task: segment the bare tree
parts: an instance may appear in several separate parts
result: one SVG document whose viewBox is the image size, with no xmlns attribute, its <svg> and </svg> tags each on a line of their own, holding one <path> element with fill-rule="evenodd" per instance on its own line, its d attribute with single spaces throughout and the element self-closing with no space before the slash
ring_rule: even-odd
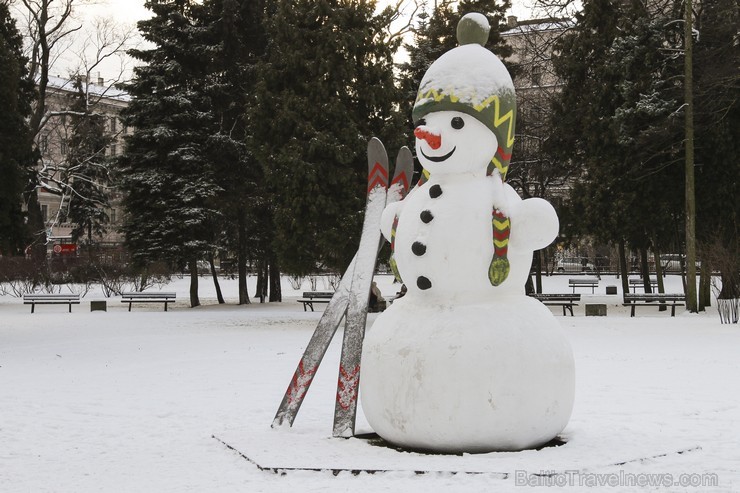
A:
<svg viewBox="0 0 740 493">
<path fill-rule="evenodd" d="M 30 73 L 36 83 L 37 95 L 30 119 L 31 130 L 41 155 L 41 161 L 36 174 L 36 187 L 59 197 L 58 207 L 46 227 L 58 225 L 67 214 L 71 198 L 86 201 L 85 193 L 75 189 L 75 183 L 89 183 L 96 179 L 85 174 L 93 168 L 98 177 L 107 175 L 107 170 L 100 170 L 86 162 L 73 162 L 68 157 L 67 147 L 73 131 L 71 122 L 88 117 L 104 117 L 110 121 L 106 129 L 110 137 L 110 142 L 115 143 L 123 129 L 115 117 L 117 100 L 123 105 L 122 94 L 116 87 L 127 72 L 125 51 L 133 46 L 136 34 L 135 28 L 118 26 L 113 20 L 100 18 L 86 24 L 76 15 L 84 7 L 93 4 L 95 0 L 14 0 L 15 10 L 26 36 L 26 49 L 30 64 Z M 114 76 L 104 79 L 100 77 L 101 65 L 110 66 L 113 59 L 118 61 Z M 85 104 L 72 107 L 69 96 L 73 92 L 82 91 Z M 54 77 L 53 73 L 64 73 L 64 78 Z M 96 163 L 101 163 L 100 156 L 93 156 Z M 107 152 L 116 151 L 114 143 Z M 66 64 L 62 68 L 62 55 Z M 105 154 L 107 149 L 101 149 L 100 153 Z"/>
<path fill-rule="evenodd" d="M 19 16 L 24 19 L 28 54 L 30 75 L 37 84 L 38 96 L 30 121 L 31 130 L 35 138 L 41 129 L 45 114 L 46 106 L 46 94 L 50 70 L 63 52 L 71 46 L 73 34 L 82 29 L 82 24 L 73 16 L 74 8 L 86 0 L 20 0 L 16 5 Z"/>
</svg>

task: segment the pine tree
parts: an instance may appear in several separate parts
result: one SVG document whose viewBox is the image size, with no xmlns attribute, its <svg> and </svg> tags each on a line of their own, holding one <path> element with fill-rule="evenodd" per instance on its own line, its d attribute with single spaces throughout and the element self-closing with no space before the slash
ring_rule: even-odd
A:
<svg viewBox="0 0 740 493">
<path fill-rule="evenodd" d="M 319 265 L 342 271 L 349 262 L 359 242 L 366 176 L 366 142 L 372 136 L 379 136 L 392 150 L 402 133 L 394 106 L 399 100 L 393 79 L 392 60 L 395 48 L 384 40 L 389 16 L 374 14 L 375 2 L 338 0 L 277 0 L 268 18 L 265 29 L 270 40 L 265 60 L 257 68 L 257 90 L 249 113 L 250 129 L 254 139 L 252 145 L 263 167 L 267 184 L 273 192 L 275 239 L 273 246 L 281 266 L 287 272 L 297 274 L 313 273 Z"/>
<path fill-rule="evenodd" d="M 130 54 L 146 64 L 135 68 L 134 79 L 125 87 L 133 99 L 122 115 L 125 124 L 135 129 L 127 138 L 125 153 L 118 162 L 127 217 L 123 230 L 134 259 L 143 264 L 153 260 L 163 260 L 189 267 L 191 278 L 191 306 L 198 306 L 196 261 L 209 256 L 215 249 L 212 223 L 221 216 L 214 203 L 221 190 L 216 183 L 210 161 L 205 154 L 206 136 L 213 134 L 214 118 L 202 95 L 201 84 L 210 65 L 210 52 L 198 49 L 197 38 L 200 29 L 195 20 L 202 16 L 200 3 L 188 0 L 150 0 L 146 4 L 155 16 L 138 24 L 145 39 L 155 46 L 151 49 L 132 50 Z"/>
<path fill-rule="evenodd" d="M 697 229 L 697 239 L 701 248 L 702 274 L 711 272 L 712 266 L 721 273 L 721 289 L 718 298 L 731 299 L 740 299 L 740 207 L 738 181 L 740 174 L 740 132 L 740 76 L 737 69 L 740 64 L 740 45 L 737 34 L 737 27 L 740 23 L 740 12 L 736 2 L 729 0 L 709 0 L 702 3 L 701 13 L 698 19 L 698 28 L 700 35 L 695 47 L 695 105 Z M 707 305 L 708 292 L 703 297 Z"/>
<path fill-rule="evenodd" d="M 24 192 L 29 192 L 34 189 L 28 188 L 30 175 L 34 161 L 30 133 L 26 120 L 31 110 L 30 106 L 33 92 L 33 85 L 28 79 L 27 60 L 23 55 L 23 45 L 22 38 L 9 12 L 7 2 L 0 2 L 0 72 L 0 177 L 0 255 L 21 255 L 30 239 L 26 224 L 26 217 L 22 209 Z"/>
<path fill-rule="evenodd" d="M 106 224 L 110 221 L 105 209 L 109 207 L 109 188 L 111 183 L 108 160 L 105 155 L 106 148 L 112 139 L 105 132 L 106 116 L 95 112 L 89 105 L 85 85 L 81 77 L 74 82 L 74 94 L 70 105 L 71 135 L 68 144 L 67 162 L 64 168 L 71 186 L 70 196 L 67 202 L 64 220 L 73 224 L 72 239 L 86 243 L 91 253 L 97 238 L 101 237 L 107 230 Z"/>
<path fill-rule="evenodd" d="M 263 55 L 267 41 L 263 27 L 265 2 L 245 0 L 211 0 L 204 3 L 200 43 L 212 54 L 207 76 L 201 85 L 203 97 L 208 100 L 217 123 L 212 134 L 207 136 L 206 152 L 215 169 L 215 178 L 223 191 L 218 197 L 217 206 L 224 218 L 224 247 L 236 253 L 239 278 L 239 304 L 250 303 L 246 284 L 248 258 L 263 258 L 269 254 L 272 240 L 272 224 L 269 206 L 270 189 L 265 185 L 262 169 L 248 147 L 247 107 L 253 96 L 256 81 L 254 66 Z M 278 301 L 282 298 L 278 289 L 270 292 L 270 301 Z"/>
<path fill-rule="evenodd" d="M 559 211 L 561 218 L 561 233 L 572 236 L 590 234 L 602 241 L 621 244 L 629 236 L 626 230 L 635 221 L 629 222 L 629 214 L 635 213 L 636 194 L 633 183 L 628 183 L 625 179 L 629 172 L 630 162 L 626 149 L 620 145 L 618 133 L 615 129 L 613 116 L 623 102 L 619 89 L 621 79 L 620 69 L 614 62 L 612 47 L 620 32 L 625 17 L 621 7 L 623 3 L 616 0 L 591 0 L 584 3 L 582 11 L 576 15 L 576 27 L 557 41 L 553 59 L 554 71 L 563 82 L 562 93 L 554 100 L 551 118 L 553 131 L 546 144 L 546 150 L 557 162 L 575 163 L 581 167 L 579 181 L 570 189 L 569 200 L 564 210 Z M 622 272 L 626 278 L 626 265 L 621 261 Z M 623 278 L 625 293 L 628 288 Z"/>
</svg>

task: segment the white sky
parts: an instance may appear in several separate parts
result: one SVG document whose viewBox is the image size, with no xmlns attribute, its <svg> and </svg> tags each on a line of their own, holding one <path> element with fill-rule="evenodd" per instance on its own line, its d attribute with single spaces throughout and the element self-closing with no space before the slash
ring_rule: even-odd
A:
<svg viewBox="0 0 740 493">
<path fill-rule="evenodd" d="M 144 6 L 145 0 L 99 0 L 98 5 L 84 7 L 94 13 L 91 15 L 111 15 L 115 18 L 122 21 L 134 22 L 143 18 L 149 17 L 149 12 Z M 512 6 L 511 13 L 522 18 L 528 18 L 531 4 L 531 0 L 512 0 Z M 388 0 L 380 0 L 378 4 L 392 3 Z"/>
<path fill-rule="evenodd" d="M 137 21 L 151 16 L 151 12 L 144 7 L 145 0 L 88 0 L 88 4 L 78 4 L 76 15 L 84 24 L 89 25 L 97 17 L 109 18 L 118 24 L 126 26 L 134 26 Z M 59 75 L 65 78 L 78 64 L 79 57 L 72 49 L 67 51 L 53 68 L 52 75 Z M 97 76 L 99 71 L 101 77 L 107 80 L 118 76 L 121 71 L 119 59 L 107 61 L 93 71 L 93 77 Z M 532 18 L 531 7 L 533 0 L 512 0 L 513 6 L 509 13 L 522 19 Z M 379 0 L 379 6 L 388 3 L 395 3 L 395 0 Z M 129 71 L 133 62 L 128 60 Z"/>
</svg>

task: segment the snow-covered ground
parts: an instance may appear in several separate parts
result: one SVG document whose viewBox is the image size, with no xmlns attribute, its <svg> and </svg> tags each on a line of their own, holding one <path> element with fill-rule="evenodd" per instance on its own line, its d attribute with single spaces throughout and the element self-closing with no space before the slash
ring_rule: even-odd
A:
<svg viewBox="0 0 740 493">
<path fill-rule="evenodd" d="M 594 296 L 586 288 L 575 317 L 557 315 L 574 347 L 577 384 L 574 413 L 562 436 L 567 444 L 538 451 L 452 456 L 398 452 L 367 440 L 330 438 L 341 333 L 337 334 L 292 429 L 273 430 L 269 427 L 296 365 L 321 314 L 306 312 L 295 300 L 299 294 L 284 282 L 284 303 L 235 306 L 236 282 L 224 280 L 223 289 L 230 304 L 217 306 L 209 278 L 201 278 L 202 308 L 187 308 L 187 280 L 178 280 L 162 289 L 178 292 L 178 303 L 166 314 L 160 305 L 138 305 L 129 313 L 118 298 L 108 299 L 108 312 L 90 312 L 89 299 L 104 299 L 93 291 L 69 314 L 65 306 L 38 306 L 35 314 L 17 298 L 0 296 L 0 492 L 290 491 L 525 491 L 550 490 L 628 491 L 661 489 L 667 491 L 739 491 L 740 483 L 740 326 L 720 324 L 715 308 L 697 316 L 680 311 L 675 318 L 654 308 L 642 308 L 634 319 L 620 304 L 621 296 L 605 296 L 605 286 L 620 284 L 612 276 L 603 278 Z M 608 317 L 584 317 L 583 303 L 607 302 Z M 569 292 L 566 275 L 545 279 L 545 292 Z M 385 295 L 398 290 L 387 277 L 378 282 Z M 669 276 L 667 292 L 680 291 L 680 279 Z M 370 431 L 360 415 L 358 431 Z M 381 472 L 352 474 L 354 468 Z"/>
</svg>

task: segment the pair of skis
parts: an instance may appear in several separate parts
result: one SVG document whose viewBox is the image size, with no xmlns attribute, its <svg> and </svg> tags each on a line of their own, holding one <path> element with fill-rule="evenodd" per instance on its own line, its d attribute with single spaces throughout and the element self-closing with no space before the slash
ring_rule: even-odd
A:
<svg viewBox="0 0 740 493">
<path fill-rule="evenodd" d="M 401 148 L 396 159 L 394 176 L 389 185 L 389 162 L 385 148 L 379 139 L 373 137 L 368 144 L 368 188 L 362 234 L 358 251 L 343 276 L 300 360 L 273 421 L 272 427 L 292 425 L 328 347 L 345 315 L 346 319 L 337 386 L 333 431 L 334 437 L 349 437 L 354 436 L 360 374 L 362 346 L 365 330 L 370 292 L 377 255 L 384 242 L 381 236 L 380 227 L 381 216 L 386 205 L 403 199 L 408 191 L 413 172 L 413 156 L 407 147 Z"/>
</svg>

